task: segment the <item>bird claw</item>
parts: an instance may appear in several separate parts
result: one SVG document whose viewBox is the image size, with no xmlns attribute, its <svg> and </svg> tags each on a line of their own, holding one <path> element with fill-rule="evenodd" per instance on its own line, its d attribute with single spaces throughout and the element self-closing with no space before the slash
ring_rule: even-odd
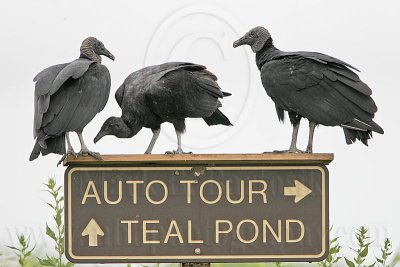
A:
<svg viewBox="0 0 400 267">
<path fill-rule="evenodd" d="M 103 160 L 100 154 L 101 153 L 91 151 L 89 150 L 82 150 L 76 155 L 81 156 L 91 156 L 96 159 L 99 160 Z"/>
<path fill-rule="evenodd" d="M 310 153 L 296 148 L 291 148 L 287 150 L 274 150 L 273 153 Z"/>
<path fill-rule="evenodd" d="M 78 152 L 77 154 L 76 152 L 72 150 L 73 151 L 68 151 L 67 154 L 67 156 L 70 155 L 74 157 L 75 158 L 79 157 L 78 156 Z"/>
<path fill-rule="evenodd" d="M 65 153 L 59 161 L 58 160 L 57 167 L 68 157 L 66 156 L 69 156 L 70 155 L 74 157 L 75 158 L 79 157 L 78 156 L 78 152 L 77 154 L 76 152 L 72 150 L 68 150 L 66 154 Z"/>
<path fill-rule="evenodd" d="M 58 161 L 57 166 L 57 167 L 67 158 L 67 154 L 64 154 L 60 160 Z"/>
<path fill-rule="evenodd" d="M 167 151 L 166 150 L 165 154 L 192 154 L 192 152 L 185 152 L 181 149 L 177 149 L 179 150 Z"/>
</svg>

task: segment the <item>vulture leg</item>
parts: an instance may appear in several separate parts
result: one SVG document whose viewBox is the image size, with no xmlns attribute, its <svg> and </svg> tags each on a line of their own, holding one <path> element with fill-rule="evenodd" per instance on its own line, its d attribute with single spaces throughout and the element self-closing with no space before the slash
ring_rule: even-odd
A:
<svg viewBox="0 0 400 267">
<path fill-rule="evenodd" d="M 62 158 L 58 161 L 57 166 L 59 166 L 64 160 L 65 159 L 66 159 L 68 155 L 73 155 L 71 156 L 76 157 L 79 155 L 74 151 L 69 138 L 69 132 L 67 132 L 65 133 L 67 144 L 67 152 L 64 156 L 63 154 Z"/>
<path fill-rule="evenodd" d="M 176 130 L 178 145 L 177 150 L 172 151 L 173 154 L 190 154 L 193 152 L 184 152 L 181 147 L 181 137 L 183 133 L 184 132 L 180 132 Z"/>
<path fill-rule="evenodd" d="M 297 149 L 296 144 L 297 144 L 297 140 L 299 128 L 300 126 L 300 122 L 298 123 L 293 125 L 293 129 L 292 136 L 291 144 L 289 150 L 284 151 L 284 152 L 289 153 L 304 153 L 304 151 Z"/>
<path fill-rule="evenodd" d="M 185 132 L 185 122 L 184 120 L 180 120 L 174 123 L 174 127 L 176 132 L 178 144 L 178 146 L 177 150 L 169 151 L 166 152 L 166 154 L 190 154 L 193 152 L 184 152 L 181 147 L 181 137 L 184 132 Z"/>
<path fill-rule="evenodd" d="M 75 157 L 79 156 L 78 155 L 73 149 L 73 148 L 71 144 L 69 136 L 69 132 L 64 133 L 66 134 L 67 146 L 67 155 L 71 155 Z"/>
<path fill-rule="evenodd" d="M 308 143 L 306 151 L 306 153 L 313 153 L 313 148 L 312 150 L 313 145 L 313 141 L 314 133 L 316 125 L 316 123 L 310 121 L 309 124 L 309 136 Z"/>
<path fill-rule="evenodd" d="M 102 160 L 102 159 L 99 153 L 91 151 L 88 149 L 84 142 L 84 140 L 81 132 L 77 132 L 78 137 L 81 144 L 81 149 L 78 155 L 84 156 L 89 155 L 95 158 L 95 159 Z"/>
<path fill-rule="evenodd" d="M 153 136 L 149 145 L 146 151 L 145 150 L 145 154 L 151 154 L 151 153 L 156 141 L 158 138 L 161 130 L 159 126 L 158 128 L 156 128 L 152 129 L 153 135 Z"/>
<path fill-rule="evenodd" d="M 273 152 L 280 153 L 305 153 L 304 151 L 297 149 L 296 144 L 297 146 L 297 140 L 301 117 L 298 115 L 292 112 L 289 112 L 289 116 L 293 126 L 292 136 L 290 148 L 287 150 L 279 151 L 275 151 Z"/>
</svg>

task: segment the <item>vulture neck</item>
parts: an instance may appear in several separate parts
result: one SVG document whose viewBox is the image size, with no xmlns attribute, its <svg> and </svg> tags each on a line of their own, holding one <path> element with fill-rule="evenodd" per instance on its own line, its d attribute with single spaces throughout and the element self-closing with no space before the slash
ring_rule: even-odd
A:
<svg viewBox="0 0 400 267">
<path fill-rule="evenodd" d="M 117 133 L 115 133 L 113 134 L 119 138 L 129 138 L 135 135 L 137 133 L 133 133 L 132 129 L 127 125 L 125 123 L 121 123 L 120 125 L 121 127 L 119 128 Z M 121 117 L 120 119 L 123 121 Z"/>
<path fill-rule="evenodd" d="M 256 63 L 259 70 L 261 70 L 262 66 L 267 62 L 272 60 L 281 54 L 282 52 L 273 45 L 273 43 L 272 38 L 269 38 L 266 42 L 261 50 L 256 53 Z"/>
<path fill-rule="evenodd" d="M 82 49 L 80 54 L 80 58 L 86 58 L 95 62 L 100 63 L 102 62 L 101 56 L 97 55 L 93 50 L 94 49 Z"/>
<path fill-rule="evenodd" d="M 126 126 L 127 127 L 123 130 L 130 135 L 126 137 L 129 138 L 135 136 L 143 127 L 143 123 L 139 116 L 138 116 L 135 114 L 131 114 L 123 112 L 121 119 L 123 120 Z"/>
</svg>

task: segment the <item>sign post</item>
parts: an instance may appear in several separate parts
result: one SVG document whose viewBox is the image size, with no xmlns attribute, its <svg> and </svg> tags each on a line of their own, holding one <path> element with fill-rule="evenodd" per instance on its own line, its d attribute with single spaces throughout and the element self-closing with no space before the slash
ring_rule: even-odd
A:
<svg viewBox="0 0 400 267">
<path fill-rule="evenodd" d="M 190 263 L 272 261 L 319 261 L 326 257 L 329 249 L 328 171 L 325 166 L 334 159 L 332 154 L 257 154 L 238 155 L 148 155 L 104 156 L 104 161 L 97 161 L 90 158 L 67 159 L 65 163 L 68 167 L 65 173 L 65 197 L 66 255 L 71 262 L 81 263 L 171 262 Z"/>
</svg>

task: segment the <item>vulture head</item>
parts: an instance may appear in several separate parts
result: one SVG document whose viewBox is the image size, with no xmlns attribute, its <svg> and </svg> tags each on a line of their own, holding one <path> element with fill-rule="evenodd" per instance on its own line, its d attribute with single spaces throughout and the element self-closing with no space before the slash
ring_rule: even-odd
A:
<svg viewBox="0 0 400 267">
<path fill-rule="evenodd" d="M 91 60 L 96 62 L 101 63 L 101 57 L 99 56 L 103 55 L 113 60 L 115 59 L 114 55 L 112 54 L 107 50 L 102 42 L 93 37 L 88 37 L 83 41 L 81 45 L 80 50 L 81 57 L 85 57 Z"/>
<path fill-rule="evenodd" d="M 271 35 L 270 34 L 266 28 L 259 26 L 254 28 L 247 32 L 244 36 L 237 40 L 233 43 L 233 47 L 235 48 L 242 45 L 249 45 L 252 49 L 254 53 L 255 53 L 259 51 L 263 48 L 267 41 L 272 41 Z"/>
<path fill-rule="evenodd" d="M 107 135 L 113 135 L 119 138 L 129 138 L 135 135 L 141 130 L 142 126 L 138 125 L 137 127 L 128 127 L 122 118 L 116 117 L 109 117 L 104 123 L 99 132 L 94 139 L 94 143 L 96 143 L 103 137 Z"/>
</svg>

